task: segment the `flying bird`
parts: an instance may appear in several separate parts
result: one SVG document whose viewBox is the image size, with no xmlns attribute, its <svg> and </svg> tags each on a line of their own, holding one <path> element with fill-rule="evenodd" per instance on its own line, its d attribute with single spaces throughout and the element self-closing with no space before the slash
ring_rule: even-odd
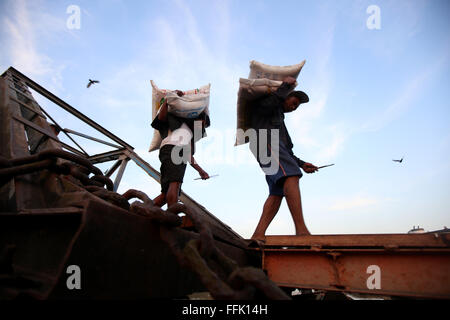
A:
<svg viewBox="0 0 450 320">
<path fill-rule="evenodd" d="M 99 83 L 99 81 L 97 80 L 93 80 L 89 79 L 89 83 L 87 84 L 87 88 L 89 88 L 92 84 Z"/>
<path fill-rule="evenodd" d="M 399 160 L 394 160 L 392 161 L 402 163 L 403 159 L 403 157 Z"/>
</svg>

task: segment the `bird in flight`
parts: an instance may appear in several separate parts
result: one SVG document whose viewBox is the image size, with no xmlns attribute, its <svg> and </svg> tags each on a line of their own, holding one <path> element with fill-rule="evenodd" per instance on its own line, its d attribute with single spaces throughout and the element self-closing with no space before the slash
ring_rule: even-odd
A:
<svg viewBox="0 0 450 320">
<path fill-rule="evenodd" d="M 399 160 L 394 160 L 392 161 L 402 163 L 403 159 L 403 157 Z"/>
<path fill-rule="evenodd" d="M 87 88 L 89 88 L 92 84 L 99 83 L 99 81 L 97 80 L 93 80 L 89 79 L 89 83 L 87 84 Z"/>
</svg>

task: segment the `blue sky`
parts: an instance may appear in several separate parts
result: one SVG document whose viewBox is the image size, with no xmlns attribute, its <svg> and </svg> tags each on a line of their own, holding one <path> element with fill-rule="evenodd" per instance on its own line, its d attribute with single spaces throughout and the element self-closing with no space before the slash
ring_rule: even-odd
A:
<svg viewBox="0 0 450 320">
<path fill-rule="evenodd" d="M 450 5 L 448 1 L 225 1 L 0 1 L 0 70 L 15 67 L 135 147 L 135 151 L 155 167 L 159 168 L 158 152 L 147 153 L 152 136 L 151 121 L 151 78 L 161 88 L 188 90 L 211 82 L 210 108 L 212 124 L 208 137 L 198 144 L 197 159 L 207 172 L 220 175 L 208 181 L 194 181 L 198 173 L 189 166 L 182 189 L 244 237 L 250 237 L 258 221 L 268 191 L 263 174 L 245 146 L 233 147 L 238 81 L 248 76 L 250 59 L 276 65 L 291 65 L 307 59 L 298 79 L 298 88 L 309 94 L 310 102 L 285 118 L 294 143 L 294 153 L 302 159 L 317 165 L 337 164 L 312 175 L 304 175 L 300 183 L 306 225 L 313 234 L 372 233 L 405 233 L 416 224 L 430 231 L 450 226 L 450 134 L 449 126 Z M 127 168 L 119 193 L 131 188 L 140 189 L 153 198 L 159 193 L 159 185 L 131 163 Z M 266 234 L 294 234 L 294 227 L 285 201 Z M 93 131 L 39 97 L 41 105 L 53 113 L 62 126 L 94 135 Z M 371 4 L 380 7 L 381 29 L 368 29 L 366 23 L 370 15 L 365 11 Z M 66 23 L 70 15 L 66 11 L 69 5 L 77 5 L 81 11 L 80 29 L 68 29 Z M 87 143 L 89 153 L 107 151 L 102 147 Z M 87 78 L 99 79 L 101 83 L 86 90 Z M 405 159 L 401 165 L 391 161 L 401 157 Z"/>
</svg>

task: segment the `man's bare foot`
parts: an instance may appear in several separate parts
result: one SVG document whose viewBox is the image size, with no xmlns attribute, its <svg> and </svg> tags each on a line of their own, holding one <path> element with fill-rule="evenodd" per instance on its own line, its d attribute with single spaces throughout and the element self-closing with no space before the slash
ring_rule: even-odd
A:
<svg viewBox="0 0 450 320">
<path fill-rule="evenodd" d="M 306 236 L 311 235 L 309 231 L 307 230 L 301 230 L 303 231 L 296 232 L 296 236 Z"/>
<path fill-rule="evenodd" d="M 265 243 L 265 236 L 252 236 L 249 243 L 249 247 L 257 247 L 261 248 L 264 247 Z"/>
</svg>

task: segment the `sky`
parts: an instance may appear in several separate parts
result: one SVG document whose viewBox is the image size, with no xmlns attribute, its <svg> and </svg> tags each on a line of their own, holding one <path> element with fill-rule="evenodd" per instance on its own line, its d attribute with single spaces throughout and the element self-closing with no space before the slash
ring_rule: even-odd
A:
<svg viewBox="0 0 450 320">
<path fill-rule="evenodd" d="M 246 145 L 235 147 L 236 107 L 239 78 L 248 78 L 250 60 L 281 66 L 307 61 L 298 78 L 298 89 L 307 93 L 311 101 L 285 117 L 294 145 L 294 153 L 303 160 L 317 165 L 336 164 L 313 174 L 304 174 L 299 182 L 306 225 L 312 234 L 404 233 L 418 225 L 428 231 L 450 227 L 450 104 L 449 82 L 450 78 L 450 2 L 445 0 L 421 1 L 347 1 L 256 1 L 119 1 L 82 1 L 0 0 L 0 71 L 14 67 L 134 147 L 135 152 L 159 170 L 158 151 L 148 152 L 153 133 L 151 126 L 151 79 L 161 88 L 187 90 L 211 83 L 210 109 L 211 125 L 206 138 L 197 143 L 196 160 L 210 175 L 220 175 L 205 181 L 194 180 L 199 174 L 188 165 L 182 189 L 244 238 L 252 236 L 269 192 L 264 176 Z M 159 194 L 160 186 L 130 161 L 118 191 L 122 193 L 131 188 L 142 190 L 152 198 Z M 35 93 L 40 104 L 61 126 L 110 141 Z M 284 200 L 280 210 L 267 231 L 266 235 L 293 235 L 295 227 Z M 90 155 L 112 149 L 76 137 Z M 100 80 L 99 84 L 86 88 L 88 78 Z M 98 165 L 104 171 L 113 164 Z M 402 164 L 391 161 L 404 157 Z"/>
</svg>

